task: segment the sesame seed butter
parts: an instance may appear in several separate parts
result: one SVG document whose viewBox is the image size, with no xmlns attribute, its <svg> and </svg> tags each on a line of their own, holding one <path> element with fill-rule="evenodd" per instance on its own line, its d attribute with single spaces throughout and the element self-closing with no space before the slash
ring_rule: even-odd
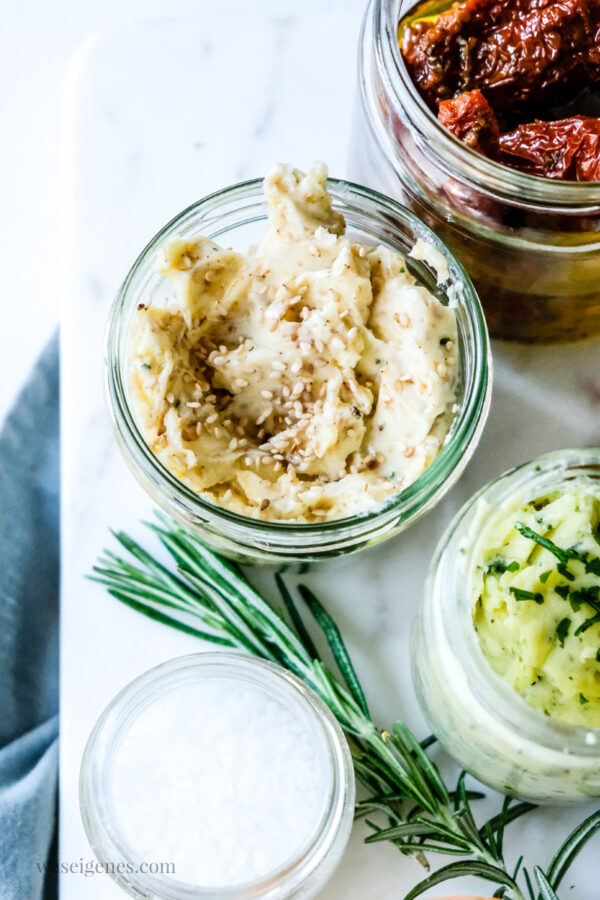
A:
<svg viewBox="0 0 600 900">
<path fill-rule="evenodd" d="M 334 210 L 326 186 L 327 168 L 319 163 L 307 174 L 282 164 L 271 169 L 264 182 L 269 224 L 262 242 L 244 254 L 220 247 L 207 238 L 169 241 L 160 254 L 159 269 L 171 283 L 172 293 L 164 303 L 141 304 L 135 314 L 131 337 L 131 388 L 137 417 L 144 437 L 163 465 L 187 486 L 205 498 L 245 516 L 266 520 L 305 523 L 337 519 L 367 512 L 413 482 L 438 454 L 451 424 L 457 377 L 456 315 L 411 275 L 402 256 L 386 247 L 361 245 L 346 235 L 344 218 Z M 431 262 L 438 252 L 419 241 L 414 254 Z"/>
</svg>

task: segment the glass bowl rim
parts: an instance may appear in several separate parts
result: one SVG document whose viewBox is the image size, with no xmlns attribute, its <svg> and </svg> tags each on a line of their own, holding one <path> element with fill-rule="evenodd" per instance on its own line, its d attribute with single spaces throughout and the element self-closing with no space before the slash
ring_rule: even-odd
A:
<svg viewBox="0 0 600 900">
<path fill-rule="evenodd" d="M 138 255 L 120 286 L 111 310 L 105 336 L 105 363 L 106 389 L 110 414 L 118 431 L 121 422 L 127 426 L 127 433 L 134 441 L 136 466 L 141 458 L 158 477 L 160 482 L 168 485 L 180 501 L 184 499 L 188 513 L 203 512 L 247 531 L 275 535 L 307 534 L 320 535 L 361 524 L 368 525 L 393 516 L 398 508 L 417 500 L 419 508 L 432 500 L 457 466 L 451 463 L 458 447 L 462 459 L 474 439 L 478 438 L 487 418 L 493 378 L 491 350 L 485 317 L 477 293 L 463 265 L 437 235 L 409 209 L 382 193 L 345 179 L 327 178 L 327 186 L 335 202 L 341 201 L 344 211 L 352 210 L 352 201 L 372 202 L 378 213 L 388 214 L 410 229 L 416 240 L 421 237 L 441 252 L 464 292 L 464 306 L 474 349 L 473 356 L 474 367 L 471 392 L 461 405 L 450 438 L 433 461 L 416 480 L 384 502 L 361 514 L 315 523 L 267 521 L 239 514 L 218 505 L 191 490 L 164 467 L 145 441 L 127 401 L 127 393 L 120 363 L 121 324 L 126 312 L 130 286 L 142 268 L 154 259 L 154 255 L 167 238 L 176 236 L 178 229 L 194 218 L 211 214 L 243 200 L 259 200 L 264 206 L 263 178 L 255 178 L 226 187 L 196 201 L 174 216 L 155 234 Z M 262 213 L 250 221 L 267 220 Z M 385 224 L 394 226 L 393 218 Z"/>
</svg>

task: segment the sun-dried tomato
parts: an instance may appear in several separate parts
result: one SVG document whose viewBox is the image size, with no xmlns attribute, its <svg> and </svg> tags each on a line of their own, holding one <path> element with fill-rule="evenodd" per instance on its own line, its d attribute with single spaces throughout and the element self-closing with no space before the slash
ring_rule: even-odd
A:
<svg viewBox="0 0 600 900">
<path fill-rule="evenodd" d="M 537 121 L 520 126 L 513 131 L 502 135 L 498 142 L 499 160 L 512 167 L 531 174 L 548 178 L 579 181 L 600 181 L 600 120 L 579 116 L 550 122 Z"/>
<path fill-rule="evenodd" d="M 466 0 L 455 4 L 446 12 L 434 18 L 437 0 L 428 0 L 411 13 L 400 27 L 401 48 L 412 78 L 427 103 L 437 112 L 440 123 L 471 148 L 507 166 L 534 175 L 561 180 L 600 181 L 600 120 L 573 113 L 586 113 L 582 90 L 600 92 L 600 0 Z"/>
<path fill-rule="evenodd" d="M 463 93 L 459 97 L 441 102 L 438 111 L 438 119 L 445 127 L 459 139 L 474 149 L 487 155 L 496 154 L 499 135 L 498 123 L 495 114 L 482 93 L 478 89 L 470 92 Z"/>
<path fill-rule="evenodd" d="M 556 105 L 566 96 L 600 79 L 600 0 L 467 0 L 454 6 L 434 21 L 421 21 L 405 27 L 401 32 L 402 51 L 413 80 L 430 106 L 436 110 L 439 102 L 475 89 L 483 90 L 489 103 L 496 112 L 516 110 L 534 104 Z"/>
</svg>

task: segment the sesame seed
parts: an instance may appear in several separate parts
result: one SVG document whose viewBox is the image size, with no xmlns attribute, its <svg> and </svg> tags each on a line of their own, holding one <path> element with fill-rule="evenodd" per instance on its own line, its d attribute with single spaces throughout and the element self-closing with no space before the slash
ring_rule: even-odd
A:
<svg viewBox="0 0 600 900">
<path fill-rule="evenodd" d="M 277 360 L 274 360 L 272 364 L 273 369 L 277 370 L 281 372 L 285 371 L 286 367 L 283 363 Z"/>
<path fill-rule="evenodd" d="M 191 408 L 199 408 L 201 405 L 201 403 L 197 401 L 187 401 L 185 405 Z"/>
<path fill-rule="evenodd" d="M 291 372 L 294 374 L 298 374 L 302 368 L 302 364 L 301 363 L 297 361 L 297 362 L 293 363 L 291 367 Z"/>
<path fill-rule="evenodd" d="M 226 357 L 220 356 L 215 356 L 212 361 L 214 365 L 218 366 L 221 365 L 225 364 L 227 361 Z"/>
<path fill-rule="evenodd" d="M 358 332 L 358 330 L 356 326 L 352 326 L 354 327 L 351 327 L 348 333 L 349 340 L 353 340 L 356 336 Z"/>
<path fill-rule="evenodd" d="M 225 345 L 221 344 L 219 347 L 219 351 L 223 354 L 227 352 L 227 348 Z"/>
<path fill-rule="evenodd" d="M 257 418 L 256 423 L 257 425 L 261 425 L 269 416 L 272 412 L 272 407 L 268 407 L 267 409 L 263 411 L 259 417 Z"/>
<path fill-rule="evenodd" d="M 244 379 L 240 378 L 239 378 L 234 381 L 235 386 L 240 388 L 244 388 L 248 386 L 248 381 Z"/>
<path fill-rule="evenodd" d="M 238 442 L 236 438 L 232 438 L 229 444 L 229 448 L 233 450 L 234 450 L 238 447 Z"/>
<path fill-rule="evenodd" d="M 207 424 L 211 424 L 217 421 L 218 417 L 218 413 L 214 413 L 212 414 L 206 418 L 206 422 Z"/>
<path fill-rule="evenodd" d="M 311 348 L 311 346 L 309 342 L 301 340 L 299 344 L 300 349 L 305 352 L 310 352 Z"/>
<path fill-rule="evenodd" d="M 263 499 L 260 505 L 260 510 L 262 511 L 266 510 L 270 503 L 270 499 L 266 498 L 264 499 Z"/>
</svg>

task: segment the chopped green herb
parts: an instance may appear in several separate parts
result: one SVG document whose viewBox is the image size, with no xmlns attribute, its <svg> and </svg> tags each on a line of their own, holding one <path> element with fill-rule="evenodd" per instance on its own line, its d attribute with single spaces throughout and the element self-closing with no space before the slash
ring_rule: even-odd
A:
<svg viewBox="0 0 600 900">
<path fill-rule="evenodd" d="M 141 368 L 143 369 L 150 370 L 151 368 L 151 364 L 145 362 L 141 364 Z"/>
<path fill-rule="evenodd" d="M 377 365 L 381 364 L 381 359 L 377 358 L 375 361 L 376 366 Z"/>
<path fill-rule="evenodd" d="M 594 557 L 587 560 L 585 564 L 585 569 L 586 573 L 596 574 L 600 576 L 600 558 Z"/>
<path fill-rule="evenodd" d="M 594 601 L 598 600 L 600 593 L 600 585 L 592 585 L 594 586 L 584 587 L 572 592 L 572 597 L 581 602 L 587 602 L 594 606 Z"/>
<path fill-rule="evenodd" d="M 596 652 L 596 661 L 600 662 L 600 647 Z"/>
<path fill-rule="evenodd" d="M 538 604 L 542 604 L 544 602 L 544 598 L 541 593 L 512 587 L 508 588 L 517 601 L 532 600 Z"/>
<path fill-rule="evenodd" d="M 439 342 L 441 346 L 446 346 L 451 340 L 451 338 L 447 337 L 445 337 L 439 340 L 441 341 Z"/>
<path fill-rule="evenodd" d="M 546 571 L 540 575 L 540 582 L 544 584 L 546 583 L 550 575 L 552 570 L 548 570 Z"/>
<path fill-rule="evenodd" d="M 575 576 L 570 571 L 565 564 L 561 563 L 557 565 L 557 569 L 560 574 L 568 580 L 571 581 L 575 580 Z"/>
<path fill-rule="evenodd" d="M 549 498 L 544 498 L 537 500 L 531 502 L 531 504 L 536 511 L 540 511 L 544 508 L 551 502 Z"/>
<path fill-rule="evenodd" d="M 560 643 L 561 647 L 564 647 L 564 642 L 569 632 L 571 621 L 568 617 L 564 617 L 559 623 L 556 630 L 557 637 Z"/>
<path fill-rule="evenodd" d="M 175 409 L 176 409 L 180 406 L 181 402 L 179 399 L 177 399 L 174 404 Z"/>
<path fill-rule="evenodd" d="M 501 557 L 494 557 L 488 564 L 486 570 L 486 574 L 502 574 L 507 571 L 512 572 L 518 571 L 520 567 L 517 561 L 508 562 L 507 560 Z"/>
<path fill-rule="evenodd" d="M 557 585 L 554 589 L 557 594 L 564 599 L 567 599 L 570 589 L 568 585 Z"/>
<path fill-rule="evenodd" d="M 586 704 L 589 702 L 587 698 L 580 692 L 579 695 L 579 703 L 582 705 Z"/>
<path fill-rule="evenodd" d="M 587 631 L 591 627 L 599 622 L 600 622 L 600 613 L 598 613 L 591 617 L 586 620 L 579 626 L 575 632 L 575 637 Z"/>
<path fill-rule="evenodd" d="M 593 537 L 595 541 L 599 546 L 600 544 L 600 522 L 593 532 Z"/>
<path fill-rule="evenodd" d="M 523 536 L 532 540 L 551 552 L 560 562 L 564 564 L 570 559 L 579 559 L 581 555 L 578 551 L 572 550 L 565 550 L 559 547 L 549 539 L 542 536 L 521 522 L 516 522 L 515 527 Z"/>
</svg>

